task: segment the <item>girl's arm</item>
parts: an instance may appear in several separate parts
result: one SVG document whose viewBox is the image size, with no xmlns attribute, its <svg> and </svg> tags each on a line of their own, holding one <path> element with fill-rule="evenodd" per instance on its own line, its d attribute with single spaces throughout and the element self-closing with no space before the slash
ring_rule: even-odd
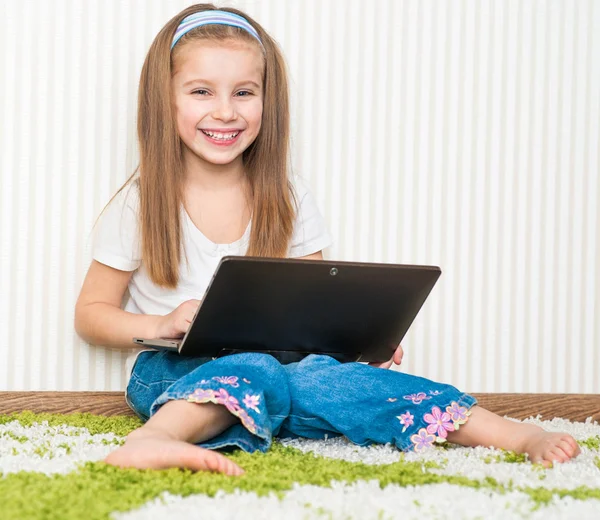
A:
<svg viewBox="0 0 600 520">
<path fill-rule="evenodd" d="M 321 251 L 316 252 L 316 253 L 302 257 L 298 257 L 298 259 L 309 260 L 323 260 L 323 256 L 322 251 Z"/>
<path fill-rule="evenodd" d="M 132 348 L 134 344 L 131 338 L 138 337 L 154 338 L 158 325 L 159 316 L 136 314 L 124 311 L 120 307 L 126 290 L 133 271 L 121 271 L 93 260 L 88 271 L 75 307 L 75 329 L 81 338 L 89 343 L 114 348 Z"/>
<path fill-rule="evenodd" d="M 137 337 L 151 338 L 160 337 L 179 337 L 188 327 L 199 303 L 198 299 L 185 302 L 172 313 L 164 317 L 159 316 L 130 313 L 121 309 L 122 300 L 133 272 L 117 270 L 93 259 L 88 271 L 75 307 L 75 330 L 82 339 L 91 344 L 114 348 L 132 348 L 134 344 L 132 338 Z M 323 259 L 322 251 L 307 256 L 302 259 Z"/>
</svg>

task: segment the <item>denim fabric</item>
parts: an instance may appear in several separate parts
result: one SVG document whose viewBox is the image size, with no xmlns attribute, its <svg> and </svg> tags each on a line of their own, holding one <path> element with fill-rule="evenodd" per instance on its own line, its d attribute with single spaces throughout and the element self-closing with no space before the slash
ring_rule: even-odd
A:
<svg viewBox="0 0 600 520">
<path fill-rule="evenodd" d="M 402 450 L 420 449 L 446 437 L 447 433 L 467 421 L 468 410 L 476 403 L 475 398 L 458 390 L 453 386 L 399 372 L 372 367 L 358 363 L 341 363 L 328 356 L 309 355 L 300 362 L 283 365 L 270 355 L 255 353 L 236 354 L 213 360 L 206 358 L 188 358 L 167 352 L 142 352 L 135 365 L 127 391 L 128 403 L 142 419 L 147 419 L 169 400 L 180 399 L 198 403 L 213 402 L 224 406 L 241 421 L 209 441 L 198 444 L 205 448 L 239 447 L 249 452 L 268 450 L 273 437 L 306 437 L 316 439 L 343 435 L 356 444 L 392 443 Z"/>
</svg>

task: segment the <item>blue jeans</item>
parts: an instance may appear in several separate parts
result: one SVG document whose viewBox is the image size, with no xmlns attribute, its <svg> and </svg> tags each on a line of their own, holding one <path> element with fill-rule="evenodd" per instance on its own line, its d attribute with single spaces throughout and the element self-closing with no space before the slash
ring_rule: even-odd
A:
<svg viewBox="0 0 600 520">
<path fill-rule="evenodd" d="M 183 357 L 166 351 L 149 351 L 139 354 L 127 390 L 127 402 L 140 418 L 147 420 L 168 400 L 184 400 L 196 403 L 216 403 L 224 406 L 240 421 L 217 436 L 198 445 L 213 449 L 235 446 L 251 453 L 256 450 L 267 451 L 274 437 L 305 437 L 315 439 L 344 435 L 355 444 L 363 446 L 373 443 L 392 443 L 404 452 L 413 449 L 420 451 L 446 439 L 448 433 L 466 422 L 476 399 L 452 386 L 399 372 L 372 367 L 358 363 L 341 363 L 328 356 L 309 355 L 301 361 L 284 365 L 268 354 L 248 353 L 232 355 L 216 359 Z"/>
</svg>

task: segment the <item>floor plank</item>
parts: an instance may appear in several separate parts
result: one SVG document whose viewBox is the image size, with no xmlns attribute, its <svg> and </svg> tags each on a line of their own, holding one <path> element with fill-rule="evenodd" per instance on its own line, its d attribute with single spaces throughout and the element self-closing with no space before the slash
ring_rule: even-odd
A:
<svg viewBox="0 0 600 520">
<path fill-rule="evenodd" d="M 560 417 L 574 421 L 584 421 L 589 417 L 600 423 L 600 394 L 570 394 L 474 393 L 480 405 L 502 416 L 506 415 L 519 419 L 540 415 L 545 419 Z M 0 414 L 4 414 L 27 410 L 35 412 L 66 413 L 87 412 L 99 415 L 134 415 L 125 402 L 123 392 L 6 392 L 0 392 Z"/>
</svg>

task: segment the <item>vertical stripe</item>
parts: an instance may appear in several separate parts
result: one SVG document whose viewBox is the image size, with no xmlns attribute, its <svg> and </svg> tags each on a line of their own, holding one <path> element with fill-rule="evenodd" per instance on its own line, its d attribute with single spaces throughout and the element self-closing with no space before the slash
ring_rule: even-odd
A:
<svg viewBox="0 0 600 520">
<path fill-rule="evenodd" d="M 531 392 L 531 386 L 537 375 L 537 358 L 536 337 L 531 333 L 534 329 L 531 325 L 533 320 L 537 320 L 537 316 L 533 290 L 539 271 L 539 262 L 534 262 L 533 257 L 536 249 L 532 248 L 533 237 L 537 238 L 539 231 L 535 232 L 534 209 L 535 200 L 532 195 L 540 188 L 535 183 L 534 160 L 539 148 L 534 141 L 536 134 L 536 103 L 537 99 L 536 84 L 539 62 L 537 55 L 538 49 L 537 40 L 538 14 L 539 1 L 531 5 L 530 18 L 530 28 L 528 32 L 530 37 L 531 59 L 526 75 L 527 81 L 527 135 L 523 142 L 526 152 L 522 171 L 523 186 L 522 211 L 525 218 L 525 224 L 522 228 L 522 239 L 521 246 L 525 252 L 522 259 L 524 263 L 523 276 L 523 284 L 529 297 L 523 301 L 522 331 L 524 343 L 527 347 L 527 356 L 522 357 L 526 365 L 525 391 Z"/>
<path fill-rule="evenodd" d="M 573 272 L 574 258 L 578 252 L 574 250 L 575 241 L 574 237 L 578 233 L 577 210 L 575 205 L 577 174 L 574 169 L 575 163 L 575 152 L 577 141 L 573 136 L 576 124 L 577 108 L 577 63 L 579 48 L 578 36 L 579 32 L 579 5 L 577 1 L 571 14 L 572 20 L 572 44 L 570 80 L 570 97 L 568 101 L 570 110 L 570 117 L 568 123 L 568 148 L 569 153 L 566 172 L 569 178 L 566 202 L 565 228 L 570 227 L 566 234 L 566 273 L 571 274 L 572 278 L 566 281 L 565 302 L 566 300 L 565 326 L 570 342 L 577 344 L 580 337 L 579 325 L 575 320 L 573 305 L 575 278 L 577 274 Z M 571 391 L 574 381 L 572 367 L 576 364 L 577 352 L 565 352 L 565 391 Z"/>
<path fill-rule="evenodd" d="M 561 237 L 559 223 L 562 219 L 561 208 L 561 195 L 565 193 L 563 180 L 565 176 L 561 168 L 564 148 L 563 141 L 565 134 L 563 122 L 563 105 L 565 58 L 564 46 L 565 42 L 565 29 L 566 21 L 564 0 L 560 4 L 558 40 L 559 44 L 559 61 L 557 107 L 557 129 L 555 145 L 556 155 L 557 188 L 555 201 L 556 223 L 553 257 L 556 265 L 564 265 L 559 256 L 560 252 L 565 249 L 561 247 L 560 241 Z M 553 308 L 552 322 L 556 324 L 555 334 L 556 338 L 555 348 L 556 354 L 552 371 L 556 389 L 564 388 L 564 377 L 562 377 L 564 366 L 564 351 L 565 339 L 564 335 L 560 335 L 564 318 L 564 295 L 560 293 L 559 279 L 554 279 L 552 301 L 556 303 Z"/>
<path fill-rule="evenodd" d="M 582 371 L 584 375 L 584 385 L 576 391 L 593 392 L 595 383 L 598 378 L 597 369 L 600 364 L 600 358 L 595 347 L 598 336 L 595 332 L 595 326 L 600 316 L 599 309 L 596 273 L 597 266 L 598 234 L 600 230 L 598 226 L 597 194 L 598 178 L 600 174 L 600 164 L 592 159 L 594 130 L 598 131 L 598 123 L 600 119 L 600 83 L 595 82 L 600 79 L 599 68 L 596 63 L 599 53 L 594 54 L 594 35 L 598 35 L 600 28 L 600 12 L 597 2 L 588 0 L 586 17 L 587 23 L 586 36 L 587 42 L 585 70 L 587 74 L 585 111 L 586 117 L 583 156 L 583 173 L 586 184 L 584 190 L 587 210 L 585 215 L 584 222 L 586 229 L 583 234 L 586 242 L 586 253 L 582 269 L 588 276 L 582 276 L 583 293 L 582 304 L 584 312 L 582 329 L 585 335 L 584 340 L 585 349 L 582 358 Z"/>
<path fill-rule="evenodd" d="M 553 72 L 555 61 L 554 47 L 550 38 L 553 16 L 557 13 L 554 5 L 545 6 L 543 49 L 545 53 L 543 61 L 545 65 L 542 83 L 543 89 L 541 112 L 542 119 L 541 123 L 542 141 L 541 145 L 540 186 L 544 196 L 541 202 L 541 228 L 534 248 L 540 253 L 552 247 L 553 235 L 553 216 L 549 210 L 547 202 L 554 196 L 555 184 L 555 177 L 550 166 L 549 134 L 549 128 L 551 124 L 549 120 L 550 96 L 550 82 L 554 81 Z M 553 385 L 549 368 L 549 364 L 552 358 L 551 350 L 553 343 L 547 335 L 551 330 L 548 318 L 548 311 L 551 307 L 546 290 L 552 283 L 552 256 L 544 258 L 538 258 L 539 273 L 537 286 L 533 293 L 534 300 L 539 306 L 538 320 L 531 326 L 537 328 L 537 343 L 535 347 L 537 351 L 539 377 L 537 387 L 546 392 L 551 391 Z"/>
<path fill-rule="evenodd" d="M 498 372 L 498 361 L 496 357 L 497 351 L 495 343 L 491 340 L 494 336 L 496 327 L 496 320 L 490 320 L 490 302 L 497 304 L 495 284 L 490 283 L 492 279 L 496 279 L 496 260 L 498 252 L 496 248 L 496 243 L 490 239 L 498 233 L 492 217 L 497 213 L 497 172 L 492 171 L 491 162 L 491 142 L 496 128 L 496 117 L 494 109 L 495 102 L 499 97 L 493 95 L 493 90 L 498 83 L 494 73 L 499 69 L 495 54 L 497 50 L 497 39 L 500 20 L 495 11 L 497 6 L 495 2 L 486 3 L 486 10 L 483 18 L 489 22 L 489 36 L 487 54 L 484 59 L 485 67 L 486 126 L 484 133 L 481 167 L 479 174 L 484 180 L 485 189 L 483 198 L 482 245 L 482 281 L 480 285 L 480 291 L 482 318 L 480 324 L 480 333 L 473 346 L 481 348 L 485 355 L 479 367 L 482 378 L 481 384 L 476 386 L 483 387 L 486 391 L 497 386 Z"/>
<path fill-rule="evenodd" d="M 510 281 L 509 306 L 509 319 L 507 325 L 511 331 L 509 344 L 513 351 L 512 367 L 513 371 L 513 388 L 518 392 L 524 391 L 523 378 L 523 360 L 517 358 L 517 354 L 523 352 L 524 344 L 517 326 L 522 309 L 518 303 L 522 293 L 518 280 L 522 268 L 517 261 L 517 253 L 519 245 L 516 240 L 518 229 L 518 200 L 515 201 L 514 208 L 510 213 L 511 217 L 507 248 L 507 258 L 510 263 L 510 271 L 508 275 Z M 511 176 L 513 191 L 511 191 L 511 198 L 518 199 L 518 186 L 520 150 L 519 142 L 521 134 L 521 72 L 522 68 L 521 64 L 524 52 L 523 46 L 523 3 L 517 0 L 517 18 L 515 22 L 517 27 L 517 43 L 515 51 L 516 55 L 514 86 L 515 91 L 513 128 L 510 133 L 514 137 L 511 141 L 513 156 Z"/>
<path fill-rule="evenodd" d="M 0 274 L 2 298 L 0 298 L 1 320 L 5 320 L 3 329 L 7 331 L 7 347 L 4 351 L 4 362 L 0 364 L 0 388 L 8 390 L 22 383 L 14 378 L 16 351 L 11 345 L 17 345 L 15 322 L 17 311 L 16 292 L 17 288 L 16 279 L 17 264 L 15 243 L 18 235 L 17 226 L 18 213 L 17 186 L 22 174 L 17 162 L 17 153 L 0 153 L 2 171 L 0 197 L 2 198 L 1 219 L 0 224 L 2 242 L 0 252 L 2 267 Z M 6 27 L 1 31 L 3 44 L 2 72 L 4 77 L 17 77 L 17 66 L 20 62 L 16 49 L 17 35 L 17 11 L 15 3 L 2 3 L 2 20 L 6 20 Z M 10 109 L 17 105 L 17 81 L 3 81 L 4 94 L 0 99 L 3 108 L 1 121 L 2 129 L 2 143 L 5 151 L 11 150 L 15 151 L 18 141 L 16 136 L 17 126 L 16 111 Z M 19 175 L 9 175 L 4 172 L 19 172 Z"/>
</svg>

